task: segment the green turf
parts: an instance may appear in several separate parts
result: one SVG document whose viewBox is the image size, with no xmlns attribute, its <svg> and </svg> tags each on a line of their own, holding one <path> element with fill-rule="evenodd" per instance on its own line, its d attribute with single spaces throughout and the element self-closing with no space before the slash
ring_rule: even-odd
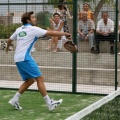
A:
<svg viewBox="0 0 120 120">
<path fill-rule="evenodd" d="M 15 90 L 0 90 L 0 120 L 66 120 L 64 119 L 79 111 L 87 106 L 100 99 L 101 98 L 102 98 L 101 96 L 87 95 L 79 94 L 75 95 L 71 94 L 55 93 L 49 93 L 50 97 L 55 99 L 56 100 L 57 100 L 61 98 L 63 99 L 63 102 L 59 107 L 52 111 L 49 111 L 42 97 L 39 93 L 40 92 L 32 91 L 28 91 L 23 94 L 20 99 L 20 103 L 23 108 L 23 109 L 19 111 L 14 109 L 13 107 L 8 104 L 9 99 L 11 99 L 16 92 Z"/>
</svg>

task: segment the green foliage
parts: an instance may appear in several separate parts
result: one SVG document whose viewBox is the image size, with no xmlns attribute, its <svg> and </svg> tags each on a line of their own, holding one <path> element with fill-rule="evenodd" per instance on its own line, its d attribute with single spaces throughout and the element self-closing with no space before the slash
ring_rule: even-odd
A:
<svg viewBox="0 0 120 120">
<path fill-rule="evenodd" d="M 14 33 L 16 29 L 22 25 L 20 24 L 13 24 L 9 26 L 0 25 L 0 39 L 8 39 L 9 38 L 12 33 L 13 35 L 13 31 Z M 40 27 L 45 29 L 50 26 L 48 25 L 50 24 L 49 21 L 49 19 L 52 15 L 48 12 L 39 12 L 36 16 L 37 18 L 39 28 Z"/>
<path fill-rule="evenodd" d="M 59 0 L 48 0 L 48 3 L 52 3 L 54 7 L 55 8 L 56 8 L 59 3 Z M 69 6 L 69 4 L 67 5 L 69 10 L 72 11 L 73 9 L 73 5 L 70 4 Z M 74 0 L 67 0 L 67 4 L 68 3 L 74 2 Z M 57 3 L 58 3 L 58 4 L 54 4 Z"/>
<path fill-rule="evenodd" d="M 38 12 L 36 15 L 37 21 L 37 25 L 40 27 L 45 29 L 50 26 L 50 23 L 49 18 L 53 17 L 52 16 L 52 14 L 46 11 L 47 12 Z"/>
<path fill-rule="evenodd" d="M 20 24 L 13 24 L 9 26 L 0 25 L 0 39 L 6 39 L 10 37 L 10 36 L 16 29 L 17 28 L 22 25 Z"/>
</svg>

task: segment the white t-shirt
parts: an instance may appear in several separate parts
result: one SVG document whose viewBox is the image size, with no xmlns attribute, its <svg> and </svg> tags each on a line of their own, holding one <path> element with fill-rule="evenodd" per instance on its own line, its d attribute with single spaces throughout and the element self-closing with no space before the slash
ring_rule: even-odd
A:
<svg viewBox="0 0 120 120">
<path fill-rule="evenodd" d="M 57 25 L 53 20 L 53 25 L 55 30 L 59 28 L 60 27 L 60 23 L 63 21 L 61 19 Z M 62 27 L 60 31 L 63 31 L 63 27 Z"/>
<path fill-rule="evenodd" d="M 105 25 L 103 19 L 102 19 L 98 21 L 97 27 L 97 31 L 110 32 L 114 32 L 114 22 L 110 19 L 108 19 L 107 24 L 108 25 Z"/>
<path fill-rule="evenodd" d="M 20 27 L 17 29 L 16 30 L 11 36 L 10 39 L 12 40 L 16 40 L 16 42 L 17 40 L 15 53 L 14 57 L 14 61 L 17 62 L 28 60 L 32 58 L 31 54 L 31 50 L 33 46 L 38 38 L 45 35 L 47 31 L 48 30 L 45 30 L 35 26 L 31 26 L 30 24 L 26 24 L 24 27 L 24 25 Z"/>
</svg>

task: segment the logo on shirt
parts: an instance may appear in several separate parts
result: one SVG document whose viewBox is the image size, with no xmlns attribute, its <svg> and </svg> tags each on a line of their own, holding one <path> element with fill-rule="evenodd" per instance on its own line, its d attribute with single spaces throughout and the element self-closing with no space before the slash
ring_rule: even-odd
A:
<svg viewBox="0 0 120 120">
<path fill-rule="evenodd" d="M 19 37 L 23 37 L 27 35 L 28 34 L 24 31 L 23 31 L 19 33 Z"/>
</svg>

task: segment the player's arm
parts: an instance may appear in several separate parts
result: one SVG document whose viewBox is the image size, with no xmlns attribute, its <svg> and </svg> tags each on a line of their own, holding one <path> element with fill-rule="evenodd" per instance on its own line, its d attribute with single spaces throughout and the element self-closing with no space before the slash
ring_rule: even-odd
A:
<svg viewBox="0 0 120 120">
<path fill-rule="evenodd" d="M 16 30 L 10 37 L 7 42 L 6 53 L 8 53 L 9 49 L 10 46 L 13 40 L 17 40 L 17 35 Z"/>
<path fill-rule="evenodd" d="M 9 50 L 9 48 L 13 40 L 9 39 L 8 39 L 7 43 L 6 52 L 7 54 Z"/>
<path fill-rule="evenodd" d="M 66 32 L 54 31 L 49 31 L 48 29 L 45 35 L 50 36 L 67 36 L 67 37 L 72 35 Z"/>
</svg>

